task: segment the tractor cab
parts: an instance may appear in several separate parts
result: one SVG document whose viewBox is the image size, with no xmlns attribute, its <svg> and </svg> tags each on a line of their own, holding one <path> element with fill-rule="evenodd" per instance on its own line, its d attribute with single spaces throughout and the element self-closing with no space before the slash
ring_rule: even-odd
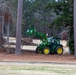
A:
<svg viewBox="0 0 76 75">
<path fill-rule="evenodd" d="M 53 37 L 49 37 L 48 40 L 48 42 L 59 44 L 60 44 L 60 42 L 61 38 Z"/>
</svg>

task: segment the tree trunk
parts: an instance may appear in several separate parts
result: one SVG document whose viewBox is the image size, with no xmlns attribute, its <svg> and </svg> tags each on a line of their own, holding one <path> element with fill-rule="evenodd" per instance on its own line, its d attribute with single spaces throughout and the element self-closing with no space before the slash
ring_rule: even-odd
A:
<svg viewBox="0 0 76 75">
<path fill-rule="evenodd" d="M 4 35 L 4 16 L 2 14 L 2 35 Z"/>
<path fill-rule="evenodd" d="M 18 0 L 18 7 L 17 16 L 17 20 L 16 33 L 16 45 L 15 54 L 21 54 L 21 30 L 22 18 L 22 12 L 23 0 Z"/>
<path fill-rule="evenodd" d="M 2 45 L 2 14 L 0 9 L 0 48 Z"/>
<path fill-rule="evenodd" d="M 7 45 L 9 42 L 9 37 L 10 27 L 10 23 L 8 21 L 7 30 Z"/>
<path fill-rule="evenodd" d="M 74 52 L 75 50 L 74 54 L 75 58 L 76 58 L 76 0 L 74 0 L 74 49 L 75 47 Z"/>
</svg>

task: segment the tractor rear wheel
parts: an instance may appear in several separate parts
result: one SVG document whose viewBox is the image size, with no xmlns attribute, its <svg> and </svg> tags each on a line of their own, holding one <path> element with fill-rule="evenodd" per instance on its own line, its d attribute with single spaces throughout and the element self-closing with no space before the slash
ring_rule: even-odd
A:
<svg viewBox="0 0 76 75">
<path fill-rule="evenodd" d="M 43 50 L 44 55 L 45 54 L 49 54 L 50 52 L 50 48 L 49 47 L 45 47 Z"/>
<path fill-rule="evenodd" d="M 57 46 L 55 50 L 55 53 L 61 55 L 63 53 L 63 49 L 62 46 Z"/>
<path fill-rule="evenodd" d="M 42 53 L 42 49 L 39 47 L 36 48 L 36 53 L 40 53 L 41 54 Z"/>
</svg>

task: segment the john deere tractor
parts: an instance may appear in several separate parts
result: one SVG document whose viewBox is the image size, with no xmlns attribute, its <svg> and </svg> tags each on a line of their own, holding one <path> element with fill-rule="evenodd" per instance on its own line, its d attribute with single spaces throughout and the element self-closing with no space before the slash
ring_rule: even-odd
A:
<svg viewBox="0 0 76 75">
<path fill-rule="evenodd" d="M 38 45 L 36 49 L 36 52 L 38 53 L 51 54 L 49 53 L 55 54 L 59 54 L 59 55 L 63 53 L 63 47 L 60 43 L 60 38 L 55 37 L 51 37 L 47 38 L 46 34 L 42 33 L 36 31 L 36 29 L 31 29 L 33 28 L 29 29 L 28 28 L 27 33 L 28 35 L 33 36 L 31 35 L 39 37 L 42 42 L 40 42 L 42 43 Z"/>
</svg>

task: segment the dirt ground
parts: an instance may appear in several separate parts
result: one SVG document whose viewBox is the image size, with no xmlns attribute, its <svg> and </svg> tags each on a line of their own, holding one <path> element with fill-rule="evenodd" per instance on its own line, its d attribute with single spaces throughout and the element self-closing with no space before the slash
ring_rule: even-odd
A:
<svg viewBox="0 0 76 75">
<path fill-rule="evenodd" d="M 65 52 L 64 50 L 64 54 L 60 55 L 50 54 L 46 55 L 44 54 L 40 54 L 36 53 L 35 48 L 36 50 L 36 46 L 24 46 L 24 50 L 22 50 L 22 54 L 20 55 L 16 55 L 15 53 L 11 54 L 9 54 L 4 51 L 0 50 L 0 61 L 19 61 L 23 62 L 21 61 L 30 62 L 51 62 L 64 63 L 76 63 L 76 57 L 75 59 L 74 55 L 70 55 L 68 51 L 68 47 L 66 47 L 66 41 L 61 41 L 62 45 L 63 44 Z M 33 40 L 34 43 L 40 43 L 40 41 L 38 40 Z M 14 41 L 12 42 L 16 41 L 12 39 L 9 41 Z"/>
<path fill-rule="evenodd" d="M 51 62 L 64 63 L 76 63 L 76 57 L 75 59 L 74 55 L 67 54 L 57 55 L 51 54 L 47 55 L 43 54 L 39 54 L 34 51 L 30 50 L 22 50 L 22 54 L 21 55 L 17 55 L 13 53 L 14 54 L 9 54 L 5 52 L 0 52 L 0 61 L 19 61 L 23 62 L 21 61 L 25 62 L 23 61 L 28 62 Z"/>
</svg>

